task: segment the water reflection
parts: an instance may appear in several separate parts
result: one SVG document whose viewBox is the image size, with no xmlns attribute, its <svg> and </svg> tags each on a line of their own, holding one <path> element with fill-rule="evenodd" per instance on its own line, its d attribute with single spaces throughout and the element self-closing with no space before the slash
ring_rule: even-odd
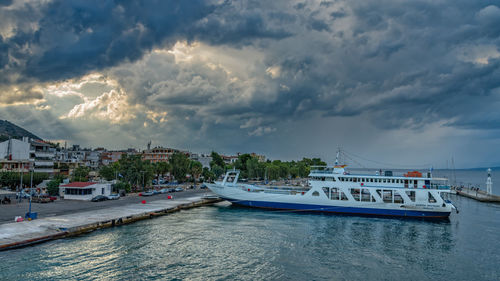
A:
<svg viewBox="0 0 500 281">
<path fill-rule="evenodd" d="M 0 252 L 0 279 L 13 280 L 132 280 L 155 279 L 228 280 L 399 280 L 403 279 L 418 280 L 426 278 L 436 280 L 498 280 L 499 274 L 497 267 L 500 263 L 498 235 L 500 226 L 495 217 L 498 208 L 460 201 L 463 211 L 448 222 L 438 222 L 294 213 L 288 212 L 274 212 L 232 207 L 226 204 L 189 210 L 163 217 L 114 228 L 97 231 L 83 236 L 55 241 L 37 246 L 6 252 Z M 479 229 L 483 234 L 480 239 L 472 239 Z"/>
</svg>

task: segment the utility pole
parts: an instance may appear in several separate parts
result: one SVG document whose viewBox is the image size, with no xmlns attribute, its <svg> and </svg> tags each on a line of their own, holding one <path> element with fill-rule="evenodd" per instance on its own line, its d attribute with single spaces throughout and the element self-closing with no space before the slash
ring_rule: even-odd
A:
<svg viewBox="0 0 500 281">
<path fill-rule="evenodd" d="M 33 192 L 32 193 L 33 183 L 33 169 L 31 169 L 31 174 L 30 185 L 30 189 L 29 206 L 29 211 L 28 209 L 29 218 L 31 218 L 31 207 Z"/>
</svg>

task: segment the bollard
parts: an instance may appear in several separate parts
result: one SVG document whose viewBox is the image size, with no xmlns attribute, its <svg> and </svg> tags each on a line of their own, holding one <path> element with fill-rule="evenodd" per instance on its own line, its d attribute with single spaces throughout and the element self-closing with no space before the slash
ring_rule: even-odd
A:
<svg viewBox="0 0 500 281">
<path fill-rule="evenodd" d="M 146 204 L 146 200 L 142 200 L 141 202 L 142 204 Z"/>
</svg>

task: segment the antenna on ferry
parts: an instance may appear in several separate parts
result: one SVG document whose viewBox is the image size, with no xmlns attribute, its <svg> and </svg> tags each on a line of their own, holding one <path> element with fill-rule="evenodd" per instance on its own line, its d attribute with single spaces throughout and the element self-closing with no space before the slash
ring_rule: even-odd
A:
<svg viewBox="0 0 500 281">
<path fill-rule="evenodd" d="M 337 151 L 335 163 L 335 167 L 336 165 L 337 167 L 339 158 L 340 152 L 340 146 Z"/>
</svg>

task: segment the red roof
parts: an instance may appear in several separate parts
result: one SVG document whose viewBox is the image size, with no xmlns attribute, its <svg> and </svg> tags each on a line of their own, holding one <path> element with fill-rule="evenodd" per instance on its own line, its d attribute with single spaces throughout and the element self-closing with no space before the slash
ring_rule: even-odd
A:
<svg viewBox="0 0 500 281">
<path fill-rule="evenodd" d="M 63 187 L 81 187 L 79 188 L 87 187 L 98 183 L 94 182 L 73 182 L 65 185 L 60 186 Z"/>
</svg>

